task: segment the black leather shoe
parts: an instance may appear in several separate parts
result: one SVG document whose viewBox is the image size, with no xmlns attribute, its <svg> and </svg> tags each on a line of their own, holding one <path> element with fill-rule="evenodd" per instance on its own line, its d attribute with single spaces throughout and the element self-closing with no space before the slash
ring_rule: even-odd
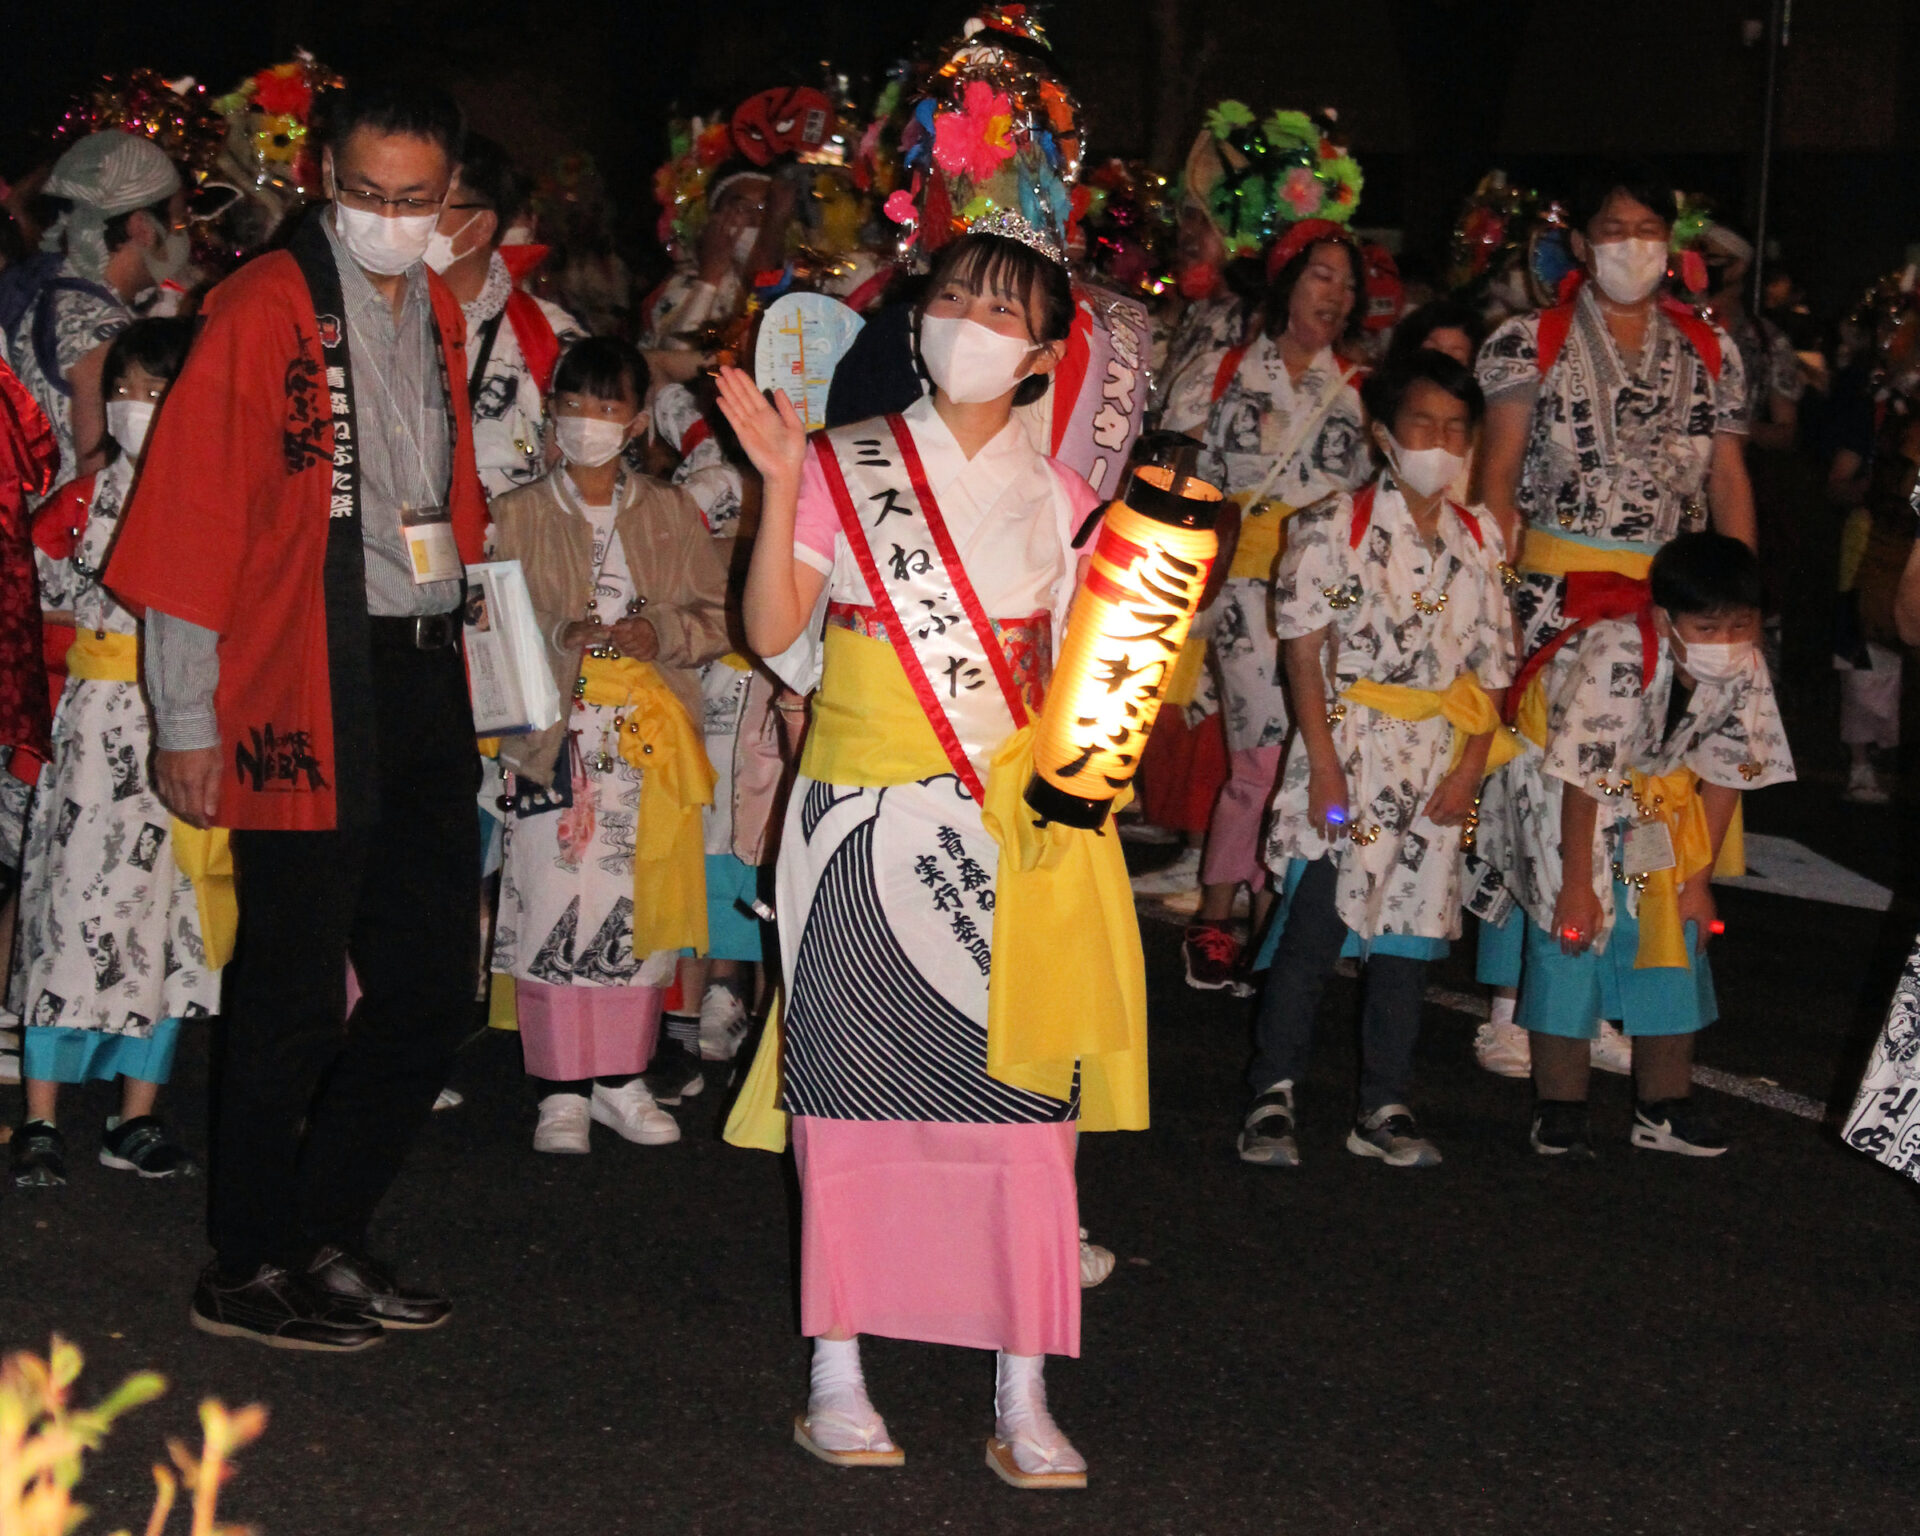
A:
<svg viewBox="0 0 1920 1536">
<path fill-rule="evenodd" d="M 327 1245 L 317 1252 L 306 1270 L 305 1282 L 315 1290 L 376 1326 L 399 1330 L 426 1330 L 436 1328 L 448 1320 L 453 1309 L 449 1298 L 442 1294 L 400 1286 L 390 1272 L 364 1256 L 353 1254 L 336 1245 Z"/>
<path fill-rule="evenodd" d="M 353 1352 L 375 1345 L 385 1336 L 382 1329 L 281 1268 L 263 1263 L 251 1277 L 238 1281 L 223 1278 L 217 1265 L 209 1265 L 200 1278 L 192 1301 L 191 1322 L 196 1329 L 213 1335 L 246 1339 L 272 1348 L 324 1352 Z"/>
</svg>

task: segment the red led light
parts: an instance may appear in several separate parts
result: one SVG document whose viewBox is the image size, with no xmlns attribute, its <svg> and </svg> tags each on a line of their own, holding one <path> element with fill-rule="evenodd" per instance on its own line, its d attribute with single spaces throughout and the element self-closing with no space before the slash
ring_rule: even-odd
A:
<svg viewBox="0 0 1920 1536">
<path fill-rule="evenodd" d="M 1711 935 L 1716 936 L 1724 934 L 1726 925 L 1723 920 L 1715 919 L 1709 923 L 1709 931 Z"/>
</svg>

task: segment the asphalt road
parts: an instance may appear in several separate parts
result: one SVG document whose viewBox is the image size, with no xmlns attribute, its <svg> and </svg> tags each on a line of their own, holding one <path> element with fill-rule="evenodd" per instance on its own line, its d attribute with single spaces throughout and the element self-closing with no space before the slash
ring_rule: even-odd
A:
<svg viewBox="0 0 1920 1536">
<path fill-rule="evenodd" d="M 202 1396 L 269 1403 L 274 1420 L 228 1492 L 225 1512 L 276 1536 L 348 1532 L 795 1532 L 1540 1533 L 1830 1533 L 1909 1524 L 1920 1475 L 1920 1191 L 1840 1146 L 1826 1125 L 1716 1095 L 1736 1150 L 1715 1163 L 1631 1151 L 1626 1084 L 1597 1079 L 1598 1163 L 1567 1168 L 1526 1151 L 1527 1085 L 1488 1077 L 1470 1061 L 1471 1017 L 1431 1006 L 1421 1047 L 1418 1109 L 1447 1158 L 1435 1171 L 1396 1171 L 1352 1157 L 1340 1145 L 1354 1079 L 1352 984 L 1331 987 L 1320 1051 L 1301 1093 L 1303 1169 L 1250 1170 L 1232 1157 L 1251 1007 L 1187 992 L 1178 975 L 1175 929 L 1149 922 L 1155 1125 L 1145 1134 L 1085 1138 L 1080 1155 L 1083 1220 L 1122 1257 L 1113 1279 L 1086 1297 L 1083 1357 L 1049 1372 L 1056 1414 L 1092 1463 L 1090 1490 L 1051 1498 L 1007 1490 L 981 1464 L 991 1420 L 991 1360 L 979 1353 L 876 1340 L 866 1350 L 870 1386 L 910 1459 L 900 1472 L 835 1472 L 789 1444 L 790 1417 L 804 1403 L 806 1347 L 794 1328 L 795 1200 L 785 1161 L 719 1143 L 717 1092 L 684 1113 L 681 1145 L 642 1150 L 599 1131 L 588 1159 L 538 1158 L 527 1146 L 534 1113 L 511 1036 L 481 1036 L 459 1064 L 466 1108 L 437 1116 L 384 1211 L 377 1245 L 458 1298 L 453 1324 L 345 1360 L 282 1355 L 188 1330 L 190 1281 L 203 1259 L 200 1186 L 143 1186 L 92 1163 L 106 1092 L 74 1096 L 67 1113 L 75 1176 L 66 1191 L 0 1196 L 0 1346 L 42 1345 L 56 1328 L 86 1348 L 95 1393 L 137 1367 L 163 1370 L 172 1392 L 122 1423 L 82 1484 L 99 1531 L 144 1521 L 149 1464 L 168 1434 L 189 1435 Z M 1814 665 L 1795 711 L 1804 782 L 1753 797 L 1750 826 L 1796 839 L 1902 892 L 1889 913 L 1728 891 L 1717 961 L 1724 1021 L 1702 1039 L 1701 1060 L 1825 1102 L 1844 1103 L 1919 913 L 1911 896 L 1912 807 L 1841 808 L 1836 751 L 1819 745 L 1830 686 Z M 205 1042 L 191 1034 L 170 1105 L 192 1143 L 204 1144 Z M 1464 945 L 1436 979 L 1471 993 Z M 0 1116 L 18 1118 L 18 1090 L 3 1089 Z"/>
</svg>

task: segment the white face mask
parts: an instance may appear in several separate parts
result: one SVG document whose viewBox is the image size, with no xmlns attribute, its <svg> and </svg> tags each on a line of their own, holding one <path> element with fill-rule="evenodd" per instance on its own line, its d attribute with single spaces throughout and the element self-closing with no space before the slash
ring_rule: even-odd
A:
<svg viewBox="0 0 1920 1536">
<path fill-rule="evenodd" d="M 1396 479 L 1404 488 L 1424 497 L 1438 495 L 1455 482 L 1466 466 L 1467 459 L 1442 447 L 1414 450 L 1403 447 L 1389 432 L 1385 434 L 1388 462 Z"/>
<path fill-rule="evenodd" d="M 625 446 L 628 423 L 578 416 L 556 416 L 555 421 L 556 443 L 569 463 L 585 468 L 599 467 L 613 460 Z"/>
<path fill-rule="evenodd" d="M 1028 372 L 1027 359 L 1037 348 L 1025 338 L 1005 336 L 967 318 L 925 316 L 920 326 L 920 354 L 933 383 L 954 403 L 981 403 L 1001 398 L 1012 391 Z"/>
<path fill-rule="evenodd" d="M 1757 646 L 1751 641 L 1729 642 L 1681 642 L 1676 648 L 1676 660 L 1700 684 L 1719 684 L 1737 681 L 1752 672 L 1758 662 Z"/>
<path fill-rule="evenodd" d="M 438 273 L 444 274 L 452 265 L 470 255 L 472 251 L 456 253 L 455 242 L 481 215 L 476 212 L 452 235 L 443 234 L 436 226 L 427 244 L 424 259 L 429 268 Z"/>
<path fill-rule="evenodd" d="M 157 407 L 155 402 L 129 399 L 113 399 L 105 404 L 105 413 L 108 433 L 129 457 L 137 460 L 141 453 Z"/>
<path fill-rule="evenodd" d="M 351 258 L 366 271 L 383 276 L 398 276 L 423 261 L 437 224 L 438 214 L 393 217 L 357 210 L 336 202 L 334 206 L 335 227 Z"/>
<path fill-rule="evenodd" d="M 736 266 L 743 266 L 752 254 L 759 239 L 761 231 L 757 226 L 741 230 L 736 236 L 733 249 L 733 259 Z"/>
<path fill-rule="evenodd" d="M 143 257 L 152 280 L 157 284 L 163 284 L 180 273 L 188 264 L 191 258 L 191 241 L 188 232 L 168 230 L 161 244 L 143 251 Z"/>
<path fill-rule="evenodd" d="M 1608 298 L 1619 304 L 1632 305 L 1646 299 L 1665 277 L 1668 260 L 1668 246 L 1664 240 L 1630 239 L 1591 246 L 1594 278 Z"/>
</svg>

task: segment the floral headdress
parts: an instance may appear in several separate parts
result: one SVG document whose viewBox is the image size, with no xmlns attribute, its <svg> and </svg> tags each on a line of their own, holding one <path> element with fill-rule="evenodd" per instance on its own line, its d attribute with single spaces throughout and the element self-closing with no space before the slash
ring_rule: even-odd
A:
<svg viewBox="0 0 1920 1536">
<path fill-rule="evenodd" d="M 205 89 L 189 78 L 170 82 L 150 68 L 98 77 L 83 96 L 72 99 L 51 134 L 54 143 L 62 149 L 100 131 L 116 129 L 151 140 L 173 161 L 196 178 L 205 176 L 216 166 L 228 127 L 214 105 L 208 102 Z"/>
<path fill-rule="evenodd" d="M 1149 298 L 1165 291 L 1171 280 L 1171 251 L 1176 217 L 1168 196 L 1167 180 L 1140 162 L 1127 162 L 1114 158 L 1089 171 L 1083 183 L 1089 196 L 1084 222 L 1087 264 L 1099 277 L 1118 290 Z"/>
<path fill-rule="evenodd" d="M 909 179 L 889 195 L 883 208 L 888 218 L 907 231 L 902 245 L 930 255 L 961 235 L 976 231 L 1012 238 L 1063 264 L 1077 215 L 1074 193 L 1081 162 L 1080 107 L 1052 69 L 1050 48 L 1040 27 L 1019 4 L 988 8 L 968 21 L 961 36 L 941 49 L 942 58 L 915 105 L 901 136 L 901 164 Z"/>
<path fill-rule="evenodd" d="M 661 211 L 657 228 L 657 239 L 677 256 L 690 252 L 706 222 L 708 211 L 707 190 L 715 169 L 735 155 L 734 141 L 726 117 L 696 118 L 677 120 L 669 125 L 669 159 L 655 172 L 653 189 Z"/>
<path fill-rule="evenodd" d="M 278 185 L 306 194 L 318 186 L 319 178 L 311 137 L 316 101 L 326 91 L 344 85 L 343 79 L 302 49 L 291 60 L 261 69 L 213 104 L 230 125 L 230 143 L 257 186 Z"/>
<path fill-rule="evenodd" d="M 1233 257 L 1255 255 L 1289 225 L 1310 219 L 1346 226 L 1357 210 L 1364 179 L 1360 167 L 1335 135 L 1331 111 L 1313 117 L 1302 111 L 1278 110 L 1261 121 L 1243 101 L 1223 100 L 1208 113 L 1205 127 L 1188 158 L 1184 194 L 1205 209 Z"/>
</svg>

